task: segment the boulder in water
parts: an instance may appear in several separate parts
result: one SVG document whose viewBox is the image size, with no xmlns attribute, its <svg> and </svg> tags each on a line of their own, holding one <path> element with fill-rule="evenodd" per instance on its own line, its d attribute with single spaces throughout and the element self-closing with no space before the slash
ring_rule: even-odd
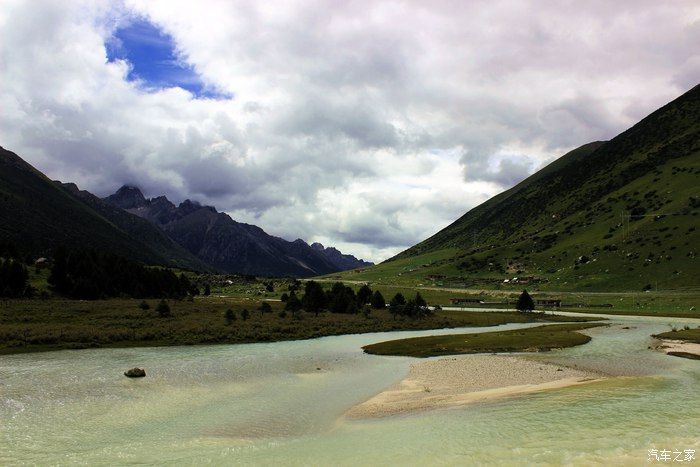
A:
<svg viewBox="0 0 700 467">
<path fill-rule="evenodd" d="M 124 371 L 124 375 L 131 378 L 145 377 L 147 375 L 146 374 L 145 370 L 137 367 Z"/>
</svg>

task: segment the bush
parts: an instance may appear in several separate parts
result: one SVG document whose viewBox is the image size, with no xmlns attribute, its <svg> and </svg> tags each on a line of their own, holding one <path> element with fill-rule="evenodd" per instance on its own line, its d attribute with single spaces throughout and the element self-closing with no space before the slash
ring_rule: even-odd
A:
<svg viewBox="0 0 700 467">
<path fill-rule="evenodd" d="M 241 317 L 244 321 L 248 319 L 250 316 L 250 315 L 249 311 L 245 308 L 244 308 L 241 313 Z"/>
<path fill-rule="evenodd" d="M 302 309 L 302 302 L 297 298 L 296 294 L 291 294 L 285 305 L 285 310 L 294 313 Z"/>
<path fill-rule="evenodd" d="M 167 302 L 163 299 L 159 302 L 159 303 L 156 309 L 157 312 L 159 316 L 163 317 L 167 317 L 171 316 L 171 310 Z"/>
<path fill-rule="evenodd" d="M 270 313 L 272 312 L 272 308 L 270 304 L 267 302 L 263 301 L 260 306 L 259 309 L 262 315 L 266 313 Z"/>
<path fill-rule="evenodd" d="M 139 305 L 139 307 L 140 309 L 145 311 L 150 309 L 150 305 L 144 300 Z"/>
<path fill-rule="evenodd" d="M 236 320 L 236 315 L 234 311 L 230 308 L 225 311 L 224 315 L 226 322 L 227 325 L 229 325 L 234 321 Z"/>
</svg>

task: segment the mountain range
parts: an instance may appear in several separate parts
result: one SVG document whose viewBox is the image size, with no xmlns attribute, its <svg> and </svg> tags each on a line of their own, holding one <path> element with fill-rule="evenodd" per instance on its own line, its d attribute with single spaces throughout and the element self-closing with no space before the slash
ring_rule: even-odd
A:
<svg viewBox="0 0 700 467">
<path fill-rule="evenodd" d="M 470 210 L 460 218 L 434 235 L 379 265 L 347 278 L 399 284 L 435 284 L 460 287 L 507 288 L 513 283 L 560 290 L 633 290 L 698 288 L 700 284 L 697 256 L 700 239 L 697 227 L 700 210 L 700 84 L 656 111 L 611 140 L 588 143 L 564 155 L 520 183 Z"/>
<path fill-rule="evenodd" d="M 78 188 L 75 184 L 52 181 L 13 152 L 0 147 L 0 243 L 13 244 L 24 254 L 36 256 L 50 255 L 55 248 L 61 246 L 71 249 L 90 248 L 123 256 L 148 264 L 169 266 L 204 272 L 219 272 L 275 276 L 305 277 L 336 272 L 349 268 L 364 267 L 372 264 L 341 253 L 333 248 L 324 248 L 318 244 L 310 245 L 300 239 L 291 242 L 269 235 L 257 226 L 236 222 L 226 214 L 217 212 L 215 208 L 187 200 L 176 206 L 163 196 L 147 200 L 138 188 L 126 186 L 113 195 L 103 199 Z"/>
<path fill-rule="evenodd" d="M 287 275 L 303 277 L 373 265 L 350 255 L 344 255 L 334 248 L 325 248 L 317 242 L 310 246 L 300 238 L 291 242 L 268 234 L 255 225 L 237 222 L 225 213 L 220 213 L 213 207 L 186 200 L 177 206 L 163 196 L 147 199 L 136 186 L 123 186 L 114 194 L 105 198 L 103 202 L 148 221 L 157 226 L 176 242 L 204 262 L 222 271 L 273 276 Z"/>
</svg>

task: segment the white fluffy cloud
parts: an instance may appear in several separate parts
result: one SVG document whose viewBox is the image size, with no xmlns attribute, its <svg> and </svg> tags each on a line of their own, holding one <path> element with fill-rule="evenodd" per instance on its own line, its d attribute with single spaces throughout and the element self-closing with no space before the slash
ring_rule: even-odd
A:
<svg viewBox="0 0 700 467">
<path fill-rule="evenodd" d="M 609 138 L 697 83 L 700 70 L 700 6 L 694 1 L 663 2 L 636 0 L 613 2 L 438 1 L 296 2 L 131 0 L 115 3 L 94 1 L 4 0 L 0 6 L 0 143 L 52 176 L 105 196 L 126 182 L 141 186 L 147 195 L 165 194 L 177 201 L 190 197 L 231 213 L 235 219 L 255 223 L 276 235 L 326 243 L 373 260 L 381 260 L 434 233 L 483 200 L 508 187 L 567 150 L 589 141 Z M 180 60 L 193 68 L 207 87 L 234 96 L 230 99 L 198 99 L 181 88 L 150 89 L 128 80 L 129 62 L 107 60 L 106 48 L 117 28 L 135 17 L 145 18 L 172 37 Z"/>
</svg>

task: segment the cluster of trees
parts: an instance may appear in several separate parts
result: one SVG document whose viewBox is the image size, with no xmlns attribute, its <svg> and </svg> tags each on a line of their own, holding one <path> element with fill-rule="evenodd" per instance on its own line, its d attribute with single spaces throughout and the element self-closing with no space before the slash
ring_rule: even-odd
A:
<svg viewBox="0 0 700 467">
<path fill-rule="evenodd" d="M 378 290 L 374 291 L 367 285 L 363 285 L 356 293 L 352 288 L 340 282 L 335 283 L 327 291 L 316 281 L 307 281 L 304 285 L 304 292 L 300 299 L 294 289 L 288 294 L 283 294 L 281 298 L 285 305 L 285 310 L 294 314 L 302 310 L 316 314 L 325 311 L 350 314 L 362 312 L 368 315 L 371 309 L 386 309 L 386 302 L 382 294 Z M 408 301 L 398 292 L 390 302 L 389 310 L 395 316 L 404 316 L 421 318 L 431 314 L 424 299 L 418 293 L 415 298 Z"/>
<path fill-rule="evenodd" d="M 30 296 L 32 293 L 32 289 L 29 285 L 28 280 L 29 276 L 26 267 L 16 259 L 4 259 L 0 258 L 0 297 L 15 298 Z"/>
<path fill-rule="evenodd" d="M 183 274 L 177 275 L 169 269 L 146 266 L 115 255 L 99 253 L 93 250 L 67 252 L 59 248 L 54 255 L 51 273 L 48 280 L 55 292 L 71 298 L 86 299 L 95 299 L 125 296 L 137 298 L 151 297 L 181 299 L 189 295 L 198 295 L 200 290 Z"/>
<path fill-rule="evenodd" d="M 389 304 L 389 310 L 394 317 L 398 316 L 405 316 L 413 318 L 423 318 L 432 315 L 433 313 L 428 307 L 426 302 L 418 291 L 415 298 L 407 300 L 405 298 L 401 293 L 397 293 L 391 300 Z"/>
<path fill-rule="evenodd" d="M 364 307 L 369 306 L 382 309 L 385 305 L 384 299 L 379 291 L 373 292 L 366 284 L 356 292 L 351 287 L 345 286 L 342 282 L 337 282 L 327 291 L 317 282 L 309 281 L 304 284 L 304 293 L 300 299 L 294 290 L 282 296 L 282 300 L 286 302 L 285 310 L 295 313 L 303 309 L 307 312 L 317 314 L 323 311 L 329 311 L 335 313 L 346 313 L 351 314 L 360 312 Z"/>
</svg>

